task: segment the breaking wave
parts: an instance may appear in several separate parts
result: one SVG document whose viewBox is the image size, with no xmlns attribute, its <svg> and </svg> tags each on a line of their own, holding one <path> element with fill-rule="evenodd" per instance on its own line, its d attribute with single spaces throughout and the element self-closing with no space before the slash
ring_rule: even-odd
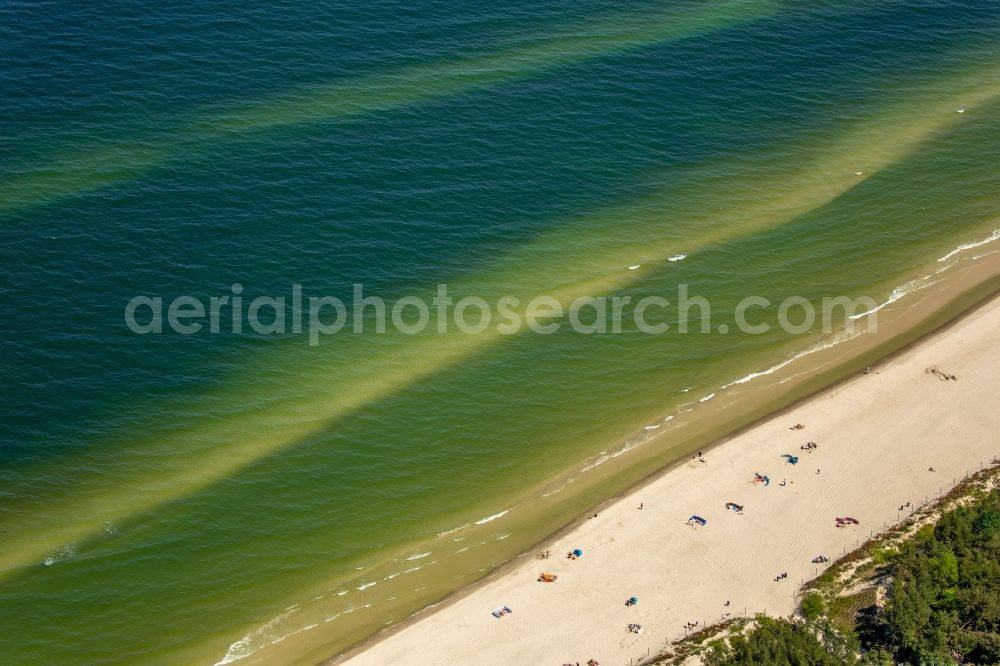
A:
<svg viewBox="0 0 1000 666">
<path fill-rule="evenodd" d="M 961 244 L 956 247 L 948 253 L 938 259 L 939 262 L 944 262 L 953 256 L 966 250 L 978 247 L 1000 239 L 1000 228 L 993 231 L 988 237 L 979 241 L 972 242 Z"/>
<path fill-rule="evenodd" d="M 491 515 L 481 519 L 477 521 L 475 521 L 474 525 L 481 525 L 492 521 L 500 518 L 508 513 L 511 509 L 507 509 L 500 512 Z"/>
</svg>

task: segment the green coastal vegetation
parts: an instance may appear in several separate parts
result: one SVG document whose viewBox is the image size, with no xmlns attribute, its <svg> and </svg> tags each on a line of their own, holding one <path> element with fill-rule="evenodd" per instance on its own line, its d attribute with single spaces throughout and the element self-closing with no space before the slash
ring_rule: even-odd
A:
<svg viewBox="0 0 1000 666">
<path fill-rule="evenodd" d="M 852 664 L 878 665 L 907 664 L 917 665 L 1000 664 L 1000 487 L 989 488 L 982 478 L 995 477 L 995 467 L 975 482 L 963 485 L 942 501 L 949 507 L 938 518 L 922 516 L 907 527 L 902 526 L 835 563 L 824 575 L 809 584 L 800 604 L 801 618 L 782 619 L 759 615 L 752 620 L 740 619 L 725 626 L 729 637 L 715 638 L 705 635 L 697 637 L 698 649 L 681 649 L 655 663 L 674 663 L 698 652 L 707 666 L 767 665 L 827 665 Z"/>
<path fill-rule="evenodd" d="M 715 641 L 703 660 L 707 666 L 730 666 L 750 664 L 837 666 L 858 661 L 857 643 L 851 637 L 837 632 L 830 622 L 798 621 L 772 618 L 762 615 L 756 618 L 754 627 L 747 633 L 734 635 L 728 642 Z"/>
<path fill-rule="evenodd" d="M 863 646 L 870 648 L 880 663 L 944 664 L 957 663 L 1000 664 L 1000 490 L 993 490 L 989 495 L 972 505 L 959 507 L 945 514 L 937 524 L 922 527 L 912 539 L 905 541 L 886 566 L 892 581 L 886 608 L 869 625 L 861 624 L 859 630 Z"/>
</svg>

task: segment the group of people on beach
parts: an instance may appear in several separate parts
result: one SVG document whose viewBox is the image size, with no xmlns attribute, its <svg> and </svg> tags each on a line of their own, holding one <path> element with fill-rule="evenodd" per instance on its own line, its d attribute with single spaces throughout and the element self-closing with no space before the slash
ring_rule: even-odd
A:
<svg viewBox="0 0 1000 666">
<path fill-rule="evenodd" d="M 957 376 L 954 374 L 945 372 L 940 370 L 936 368 L 928 368 L 927 372 L 936 376 L 940 379 L 947 381 L 957 381 Z"/>
<path fill-rule="evenodd" d="M 849 516 L 836 518 L 837 527 L 861 524 L 855 518 Z M 686 522 L 691 525 L 706 526 L 707 520 L 697 515 L 692 515 Z M 770 477 L 755 471 L 754 482 L 766 486 L 770 484 Z M 725 508 L 742 514 L 744 506 L 735 502 L 729 501 L 724 504 Z M 800 445 L 801 450 L 810 453 L 818 448 L 818 444 L 812 440 Z M 626 628 L 629 633 L 640 634 L 642 630 L 642 625 L 635 623 L 629 623 Z M 542 582 L 555 582 L 557 575 L 548 573 L 541 573 L 538 580 Z M 573 549 L 566 554 L 566 558 L 575 560 L 583 555 L 583 551 L 579 549 Z M 819 555 L 811 560 L 813 564 L 827 564 L 830 560 L 824 555 Z M 699 621 L 685 623 L 685 630 L 692 630 L 699 627 Z M 798 458 L 790 454 L 782 455 L 789 463 L 794 464 L 798 462 Z M 625 602 L 626 607 L 631 607 L 638 602 L 637 597 L 631 596 Z M 706 462 L 702 451 L 698 451 L 692 458 L 702 463 Z M 493 613 L 498 617 L 511 612 L 506 606 Z M 789 578 L 788 572 L 782 572 L 773 579 L 779 581 Z M 801 430 L 805 428 L 803 424 L 797 423 L 788 429 L 792 430 Z M 547 550 L 540 554 L 540 558 L 547 559 L 551 552 Z M 587 666 L 597 666 L 597 661 L 589 660 Z M 644 503 L 640 503 L 636 508 L 641 511 L 644 507 Z M 598 514 L 594 512 L 587 517 L 596 518 Z M 785 486 L 788 480 L 783 479 L 780 485 Z M 730 601 L 726 600 L 724 606 L 730 606 Z M 723 617 L 730 615 L 726 613 Z"/>
</svg>

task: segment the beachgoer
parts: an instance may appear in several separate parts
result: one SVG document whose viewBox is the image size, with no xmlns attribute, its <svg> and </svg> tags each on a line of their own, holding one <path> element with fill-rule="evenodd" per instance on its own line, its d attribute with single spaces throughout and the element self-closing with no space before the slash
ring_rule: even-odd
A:
<svg viewBox="0 0 1000 666">
<path fill-rule="evenodd" d="M 638 508 L 641 510 L 643 509 L 644 503 L 641 502 Z"/>
</svg>

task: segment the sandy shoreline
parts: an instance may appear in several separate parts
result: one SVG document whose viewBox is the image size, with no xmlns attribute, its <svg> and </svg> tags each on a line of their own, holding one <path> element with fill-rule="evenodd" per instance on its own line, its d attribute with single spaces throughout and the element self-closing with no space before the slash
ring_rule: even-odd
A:
<svg viewBox="0 0 1000 666">
<path fill-rule="evenodd" d="M 684 633 L 687 622 L 716 622 L 726 614 L 787 614 L 795 610 L 794 590 L 820 570 L 810 561 L 820 553 L 834 558 L 901 517 L 899 505 L 915 507 L 1000 453 L 1000 416 L 992 386 L 1000 363 L 1000 300 L 995 299 L 958 322 L 862 375 L 834 387 L 727 440 L 706 454 L 704 463 L 691 460 L 603 508 L 598 515 L 557 536 L 543 546 L 553 552 L 550 560 L 522 558 L 508 572 L 475 588 L 451 604 L 371 644 L 343 662 L 353 664 L 439 664 L 584 663 L 593 657 L 603 664 L 620 664 L 645 657 Z M 836 528 L 836 516 L 855 516 L 861 526 Z M 685 523 L 693 513 L 706 518 L 708 525 L 697 529 Z M 559 575 L 556 584 L 535 582 L 541 570 Z M 489 611 L 505 604 L 515 612 L 497 620 Z M 576 561 L 564 558 L 570 548 L 583 548 L 584 556 Z M 723 507 L 729 500 L 745 506 L 742 516 Z M 927 371 L 934 367 L 959 378 L 952 382 Z M 786 452 L 800 457 L 798 465 L 789 465 L 779 457 Z M 754 483 L 754 472 L 770 476 L 768 487 Z M 629 622 L 643 625 L 640 636 L 626 631 Z M 807 440 L 819 443 L 813 452 L 799 450 Z M 634 594 L 640 602 L 627 608 L 624 601 Z M 789 430 L 793 423 L 806 424 L 804 430 Z M 775 576 L 786 571 L 788 578 L 775 582 Z"/>
</svg>

